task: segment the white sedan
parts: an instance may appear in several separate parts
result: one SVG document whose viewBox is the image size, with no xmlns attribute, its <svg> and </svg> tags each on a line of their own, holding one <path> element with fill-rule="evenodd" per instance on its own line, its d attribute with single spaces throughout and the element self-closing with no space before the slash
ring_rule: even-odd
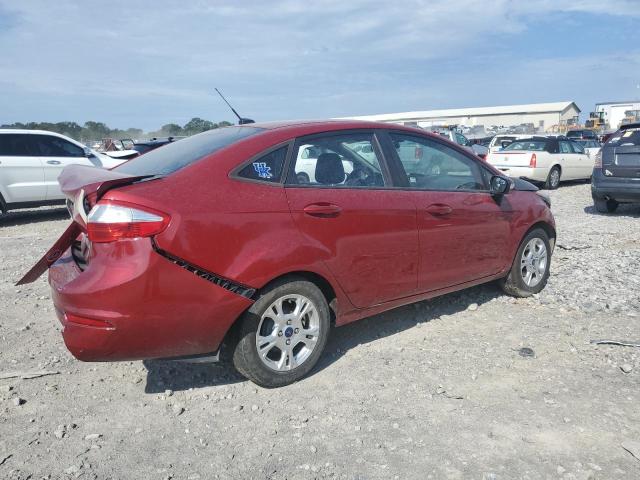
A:
<svg viewBox="0 0 640 480">
<path fill-rule="evenodd" d="M 52 132 L 35 130 L 0 129 L 0 215 L 11 209 L 36 207 L 44 205 L 63 204 L 65 198 L 60 189 L 57 179 L 63 168 L 72 163 L 111 169 L 127 160 L 117 159 L 97 152 L 66 136 Z"/>
<path fill-rule="evenodd" d="M 546 189 L 557 189 L 561 180 L 589 179 L 592 174 L 595 158 L 586 153 L 583 147 L 577 143 L 562 137 L 546 137 L 536 136 L 525 139 L 519 139 L 499 151 L 490 153 L 487 157 L 487 162 L 494 166 L 509 176 L 543 183 Z"/>
</svg>

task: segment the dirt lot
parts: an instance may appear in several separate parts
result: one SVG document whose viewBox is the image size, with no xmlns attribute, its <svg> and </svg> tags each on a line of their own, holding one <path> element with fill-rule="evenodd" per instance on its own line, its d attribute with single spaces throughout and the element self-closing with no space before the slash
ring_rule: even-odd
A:
<svg viewBox="0 0 640 480">
<path fill-rule="evenodd" d="M 613 216 L 596 215 L 592 208 L 588 184 L 566 185 L 551 194 L 559 231 L 550 284 L 537 298 L 514 301 L 491 284 L 401 309 L 335 330 L 319 366 L 308 379 L 289 387 L 266 391 L 240 378 L 230 367 L 193 365 L 154 361 L 111 364 L 87 364 L 76 361 L 64 349 L 44 278 L 29 286 L 17 288 L 12 284 L 52 243 L 68 223 L 64 210 L 45 210 L 12 214 L 0 222 L 0 376 L 13 372 L 51 371 L 59 374 L 30 379 L 0 379 L 0 479 L 48 478 L 117 479 L 301 478 L 398 479 L 414 478 L 525 479 L 640 479 L 640 348 L 591 345 L 590 339 L 640 340 L 640 207 L 625 207 Z M 532 348 L 534 357 L 520 356 L 520 347 Z"/>
</svg>

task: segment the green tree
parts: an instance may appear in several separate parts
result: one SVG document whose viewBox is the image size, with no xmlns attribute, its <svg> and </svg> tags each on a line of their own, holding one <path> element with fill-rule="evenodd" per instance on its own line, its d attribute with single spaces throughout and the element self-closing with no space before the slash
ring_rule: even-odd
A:
<svg viewBox="0 0 640 480">
<path fill-rule="evenodd" d="M 193 117 L 189 122 L 184 125 L 183 129 L 186 134 L 191 135 L 203 132 L 217 127 L 217 125 L 210 121 L 206 120 L 197 117 Z"/>
</svg>

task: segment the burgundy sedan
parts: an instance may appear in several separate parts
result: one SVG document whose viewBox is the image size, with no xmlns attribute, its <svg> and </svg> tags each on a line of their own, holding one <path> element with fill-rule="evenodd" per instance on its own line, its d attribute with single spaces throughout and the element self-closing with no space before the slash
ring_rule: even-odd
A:
<svg viewBox="0 0 640 480">
<path fill-rule="evenodd" d="M 109 171 L 85 166 L 67 166 L 59 180 L 74 219 L 63 236 L 20 282 L 33 281 L 48 268 L 52 297 L 69 351 L 81 361 L 108 361 L 207 355 L 217 357 L 221 350 L 228 351 L 238 371 L 265 388 L 285 385 L 304 377 L 320 358 L 332 324 L 339 326 L 389 309 L 490 281 L 499 281 L 509 295 L 530 296 L 546 286 L 556 233 L 547 199 L 525 180 L 510 180 L 469 152 L 441 137 L 415 128 L 358 121 L 325 121 L 254 124 L 216 129 L 164 146 Z"/>
</svg>

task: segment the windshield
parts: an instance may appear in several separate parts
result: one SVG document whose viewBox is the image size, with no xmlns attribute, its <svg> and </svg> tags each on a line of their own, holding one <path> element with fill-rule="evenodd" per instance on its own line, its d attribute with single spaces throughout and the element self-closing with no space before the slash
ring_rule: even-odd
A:
<svg viewBox="0 0 640 480">
<path fill-rule="evenodd" d="M 542 140 L 519 140 L 514 142 L 502 149 L 502 151 L 515 151 L 519 150 L 530 151 L 545 151 L 546 141 Z"/>
<path fill-rule="evenodd" d="M 206 156 L 243 139 L 263 131 L 263 129 L 256 127 L 234 126 L 210 130 L 156 149 L 122 164 L 114 169 L 120 172 L 136 176 L 153 175 L 168 175 Z"/>
</svg>

